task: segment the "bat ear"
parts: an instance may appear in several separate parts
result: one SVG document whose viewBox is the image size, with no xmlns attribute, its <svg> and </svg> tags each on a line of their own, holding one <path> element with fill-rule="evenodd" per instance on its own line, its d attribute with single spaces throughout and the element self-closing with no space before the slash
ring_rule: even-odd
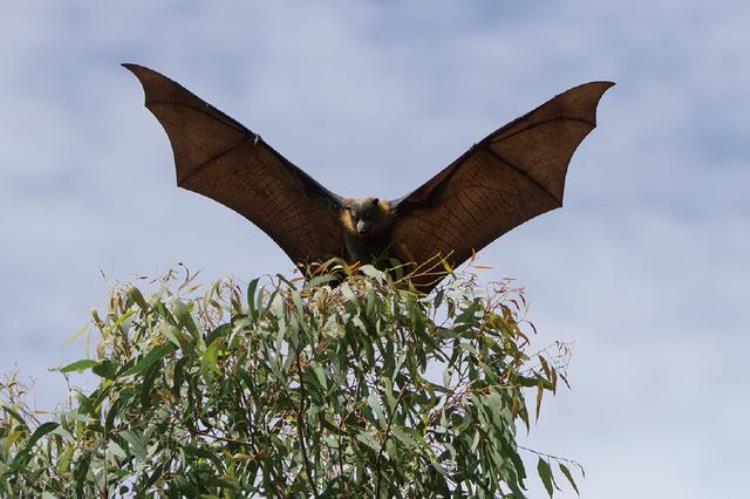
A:
<svg viewBox="0 0 750 499">
<path fill-rule="evenodd" d="M 373 206 L 377 206 L 379 203 L 379 199 L 377 198 L 373 198 L 372 200 L 372 204 Z"/>
</svg>

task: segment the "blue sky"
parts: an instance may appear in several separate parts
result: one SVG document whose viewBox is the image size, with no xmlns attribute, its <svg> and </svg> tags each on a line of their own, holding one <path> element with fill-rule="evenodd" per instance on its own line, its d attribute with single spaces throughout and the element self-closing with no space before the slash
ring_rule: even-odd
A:
<svg viewBox="0 0 750 499">
<path fill-rule="evenodd" d="M 750 3 L 735 1 L 579 2 L 430 2 L 153 2 L 89 3 L 3 2 L 0 6 L 0 290 L 1 368 L 34 376 L 40 407 L 59 401 L 65 385 L 46 369 L 83 356 L 85 343 L 63 344 L 87 319 L 90 306 L 100 306 L 108 286 L 138 274 L 158 275 L 181 261 L 208 280 L 229 274 L 245 280 L 262 273 L 291 271 L 291 262 L 262 232 L 219 204 L 175 187 L 171 152 L 163 130 L 143 106 L 142 88 L 119 62 L 138 62 L 170 76 L 254 130 L 333 191 L 345 195 L 396 198 L 420 184 L 493 129 L 575 84 L 604 78 L 618 83 L 601 101 L 598 127 L 577 151 L 569 171 L 564 208 L 542 216 L 509 233 L 482 252 L 482 262 L 495 268 L 486 278 L 513 277 L 526 288 L 532 317 L 543 338 L 575 341 L 570 375 L 574 389 L 549 400 L 537 427 L 522 441 L 540 450 L 572 457 L 585 464 L 588 476 L 581 484 L 584 497 L 743 497 L 749 485 L 747 461 L 750 384 L 747 379 L 750 254 L 750 121 L 747 117 L 750 100 Z"/>
</svg>

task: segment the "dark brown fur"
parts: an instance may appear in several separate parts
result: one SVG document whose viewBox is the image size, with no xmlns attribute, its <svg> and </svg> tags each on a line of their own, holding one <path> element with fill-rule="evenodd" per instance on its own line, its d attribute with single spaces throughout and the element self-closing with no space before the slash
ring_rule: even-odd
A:
<svg viewBox="0 0 750 499">
<path fill-rule="evenodd" d="M 387 250 L 390 240 L 391 227 L 393 220 L 393 215 L 390 203 L 369 197 L 357 199 L 346 199 L 341 214 L 341 223 L 343 227 L 345 252 L 345 259 L 352 261 L 369 262 L 380 259 Z M 360 224 L 366 224 L 365 228 Z"/>
</svg>

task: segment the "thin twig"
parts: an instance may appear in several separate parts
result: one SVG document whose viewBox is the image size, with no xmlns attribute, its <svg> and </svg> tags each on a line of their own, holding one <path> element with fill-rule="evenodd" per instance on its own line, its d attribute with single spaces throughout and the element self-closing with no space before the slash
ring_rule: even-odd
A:
<svg viewBox="0 0 750 499">
<path fill-rule="evenodd" d="M 305 471 L 313 493 L 314 497 L 318 498 L 317 488 L 313 479 L 307 454 L 304 434 L 303 423 L 304 402 L 306 398 L 306 394 L 300 359 L 300 354 L 299 350 L 295 354 L 295 358 L 299 377 L 300 389 L 300 407 L 297 416 L 297 427 L 303 459 L 305 467 Z"/>
<path fill-rule="evenodd" d="M 517 448 L 525 451 L 530 452 L 538 456 L 554 460 L 558 462 L 565 462 L 570 463 L 574 465 L 580 469 L 583 473 L 584 468 L 581 464 L 571 459 L 565 458 L 550 454 L 538 451 L 521 445 L 517 445 Z"/>
<path fill-rule="evenodd" d="M 387 442 L 390 437 L 390 431 L 398 406 L 400 402 L 414 378 L 414 373 L 412 373 L 399 394 L 390 413 L 383 440 L 375 464 L 375 471 L 377 474 L 377 481 L 375 498 L 379 498 L 380 494 L 382 479 L 382 475 L 380 471 L 380 465 L 383 453 Z"/>
</svg>

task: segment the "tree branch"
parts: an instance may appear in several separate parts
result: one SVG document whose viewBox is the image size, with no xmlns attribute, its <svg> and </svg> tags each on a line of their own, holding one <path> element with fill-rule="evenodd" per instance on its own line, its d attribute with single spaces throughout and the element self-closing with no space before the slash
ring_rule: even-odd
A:
<svg viewBox="0 0 750 499">
<path fill-rule="evenodd" d="M 306 394 L 300 358 L 300 352 L 296 350 L 295 355 L 296 364 L 299 378 L 300 388 L 300 405 L 297 416 L 297 427 L 304 464 L 306 474 L 312 490 L 314 497 L 318 498 L 317 488 L 313 479 L 307 454 L 305 440 L 305 436 L 303 427 L 304 421 L 303 415 L 304 411 L 304 402 L 306 398 Z"/>
</svg>

